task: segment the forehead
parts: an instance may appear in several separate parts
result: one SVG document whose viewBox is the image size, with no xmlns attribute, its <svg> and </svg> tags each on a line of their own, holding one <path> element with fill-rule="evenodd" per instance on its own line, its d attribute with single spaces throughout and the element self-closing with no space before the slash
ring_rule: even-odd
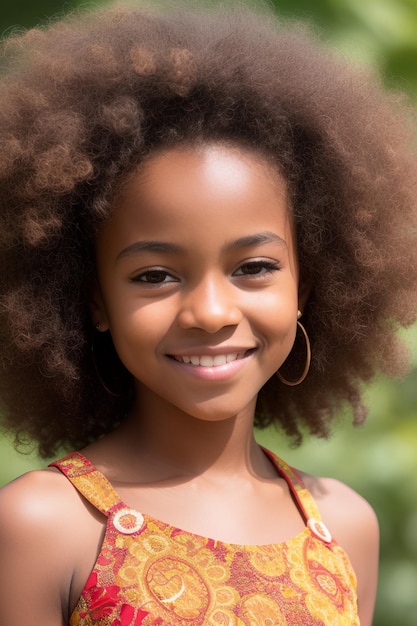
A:
<svg viewBox="0 0 417 626">
<path fill-rule="evenodd" d="M 140 178 L 163 176 L 168 181 L 175 182 L 176 174 L 186 168 L 190 168 L 194 177 L 200 177 L 215 188 L 238 188 L 257 179 L 261 185 L 267 180 L 271 186 L 275 184 L 277 192 L 282 191 L 285 185 L 277 166 L 272 164 L 272 160 L 258 152 L 232 144 L 222 143 L 204 143 L 206 144 L 188 145 L 180 146 L 156 152 L 145 159 L 138 171 L 132 175 Z"/>
<path fill-rule="evenodd" d="M 148 156 L 138 169 L 129 176 L 123 188 L 123 194 L 118 208 L 122 208 L 139 196 L 145 199 L 152 195 L 156 200 L 169 191 L 173 199 L 181 199 L 194 192 L 203 201 L 206 196 L 209 200 L 219 199 L 230 200 L 232 196 L 236 197 L 255 194 L 261 197 L 273 194 L 287 207 L 287 191 L 286 184 L 277 167 L 264 156 L 259 153 L 233 145 L 212 143 L 195 146 L 182 146 L 157 152 Z"/>
<path fill-rule="evenodd" d="M 208 144 L 199 146 L 182 146 L 153 153 L 129 177 L 124 185 L 122 194 L 104 231 L 117 231 L 121 237 L 127 240 L 135 238 L 172 239 L 207 239 L 211 235 L 223 240 L 247 236 L 254 232 L 273 231 L 283 238 L 294 238 L 291 215 L 288 207 L 287 186 L 278 169 L 265 157 L 258 153 L 232 145 L 220 144 Z"/>
</svg>

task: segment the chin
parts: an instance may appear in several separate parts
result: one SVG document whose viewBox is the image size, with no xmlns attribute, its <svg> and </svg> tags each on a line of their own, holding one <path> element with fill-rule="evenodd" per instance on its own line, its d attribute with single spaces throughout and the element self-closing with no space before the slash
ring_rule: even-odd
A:
<svg viewBox="0 0 417 626">
<path fill-rule="evenodd" d="M 198 420 L 210 423 L 215 423 L 238 419 L 240 418 L 253 419 L 255 407 L 255 401 L 244 407 L 240 405 L 233 409 L 229 403 L 225 406 L 221 406 L 206 408 L 202 406 L 194 409 L 186 413 L 197 420 Z"/>
</svg>

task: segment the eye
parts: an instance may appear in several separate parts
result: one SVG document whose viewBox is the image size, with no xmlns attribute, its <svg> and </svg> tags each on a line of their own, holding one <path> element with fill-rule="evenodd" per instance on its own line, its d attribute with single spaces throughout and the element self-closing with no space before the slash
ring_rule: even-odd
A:
<svg viewBox="0 0 417 626">
<path fill-rule="evenodd" d="M 137 275 L 132 278 L 132 282 L 136 282 L 155 285 L 166 284 L 166 283 L 177 282 L 177 280 L 165 270 L 158 268 L 154 268 L 141 273 Z"/>
<path fill-rule="evenodd" d="M 235 276 L 260 276 L 274 272 L 280 270 L 280 265 L 276 262 L 265 260 L 255 260 L 243 263 L 234 273 Z"/>
</svg>

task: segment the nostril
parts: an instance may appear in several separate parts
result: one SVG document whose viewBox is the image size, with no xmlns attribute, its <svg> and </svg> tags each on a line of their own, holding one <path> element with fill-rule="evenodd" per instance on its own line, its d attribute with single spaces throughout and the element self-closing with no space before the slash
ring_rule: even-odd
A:
<svg viewBox="0 0 417 626">
<path fill-rule="evenodd" d="M 223 328 L 228 327 L 237 326 L 242 319 L 242 315 L 238 309 L 228 310 L 225 308 L 221 308 L 214 309 L 203 305 L 186 308 L 186 310 L 182 310 L 178 316 L 178 324 L 185 329 L 197 328 L 211 334 L 217 332 Z"/>
</svg>

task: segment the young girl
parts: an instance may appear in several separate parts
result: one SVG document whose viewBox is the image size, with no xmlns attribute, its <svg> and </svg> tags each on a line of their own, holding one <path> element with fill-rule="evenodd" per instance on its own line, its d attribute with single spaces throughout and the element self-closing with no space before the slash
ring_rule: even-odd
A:
<svg viewBox="0 0 417 626">
<path fill-rule="evenodd" d="M 282 25 L 267 11 L 257 15 L 243 8 L 209 11 L 115 7 L 71 17 L 4 41 L 0 115 L 1 253 L 1 403 L 5 425 L 21 439 L 34 438 L 45 458 L 60 449 L 76 450 L 43 471 L 31 472 L 5 487 L 0 494 L 0 601 L 2 626 L 275 625 L 371 625 L 377 578 L 378 528 L 369 504 L 343 484 L 298 473 L 254 441 L 253 427 L 275 423 L 298 443 L 303 430 L 326 437 L 335 411 L 349 402 L 356 423 L 364 420 L 359 387 L 379 369 L 396 375 L 404 363 L 394 332 L 416 318 L 416 164 L 410 145 L 411 126 L 402 99 L 384 94 L 372 78 L 330 55 L 303 27 Z"/>
</svg>

